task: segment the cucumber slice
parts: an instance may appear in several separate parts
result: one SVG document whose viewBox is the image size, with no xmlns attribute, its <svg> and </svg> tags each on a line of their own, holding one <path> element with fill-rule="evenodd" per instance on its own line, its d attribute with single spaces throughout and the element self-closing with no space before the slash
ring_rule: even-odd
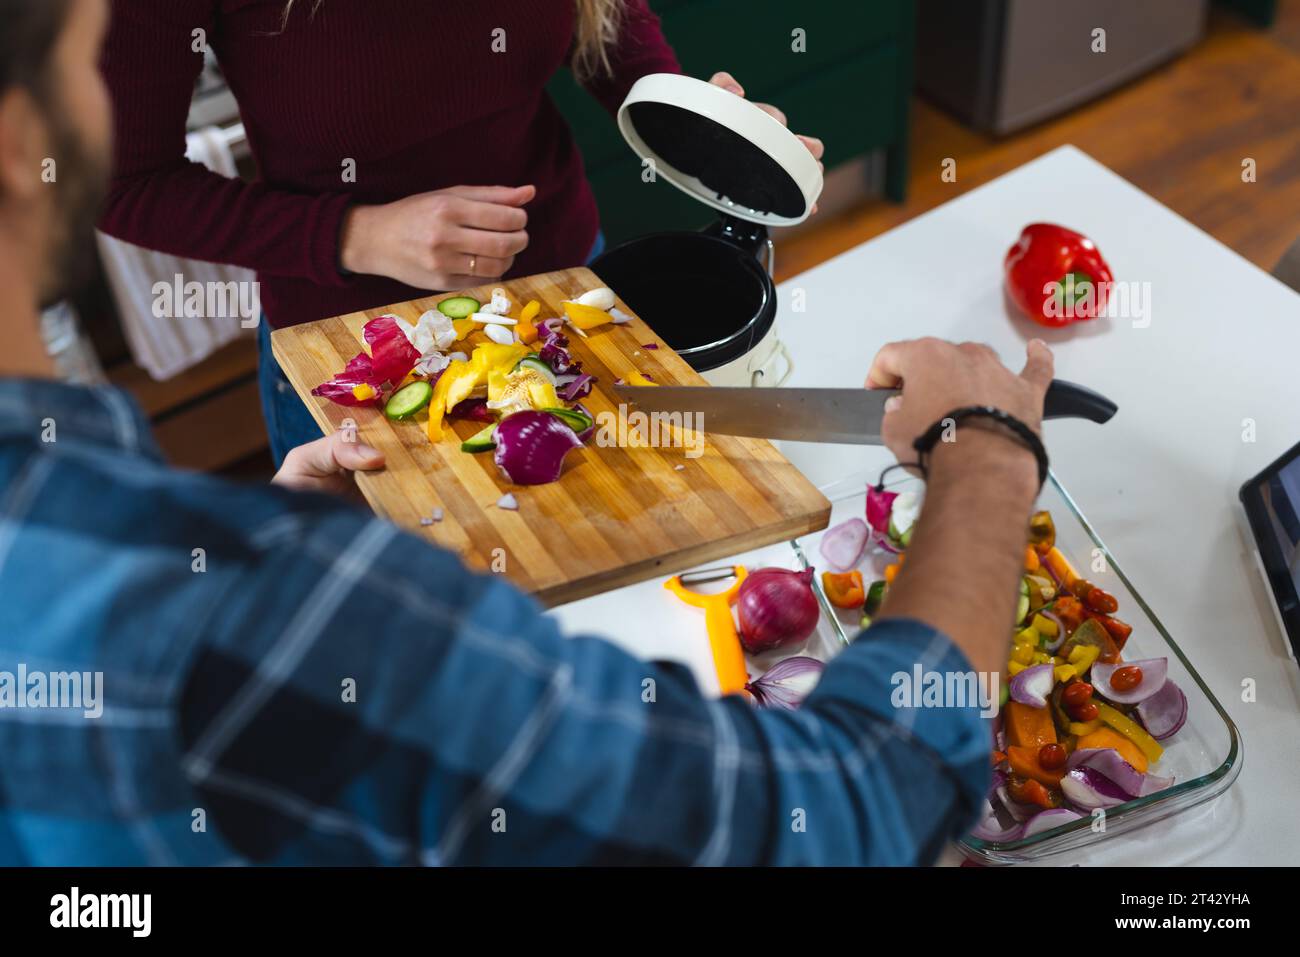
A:
<svg viewBox="0 0 1300 957">
<path fill-rule="evenodd" d="M 1023 622 L 1029 611 L 1030 602 L 1028 595 L 1019 595 L 1015 623 L 1019 624 Z"/>
<path fill-rule="evenodd" d="M 426 381 L 413 382 L 394 393 L 390 398 L 385 407 L 385 415 L 392 420 L 402 420 L 410 418 L 427 405 L 430 401 L 433 389 Z"/>
<path fill-rule="evenodd" d="M 578 435 L 593 427 L 594 423 L 592 417 L 576 409 L 560 408 L 546 408 L 541 410 L 552 414 L 564 421 Z"/>
<path fill-rule="evenodd" d="M 474 453 L 495 449 L 495 435 L 496 423 L 494 423 L 462 442 L 461 448 L 463 452 Z"/>
<path fill-rule="evenodd" d="M 479 310 L 482 304 L 474 298 L 466 296 L 460 296 L 447 299 L 438 304 L 438 310 L 451 319 L 462 319 L 466 318 Z"/>
<path fill-rule="evenodd" d="M 867 616 L 874 616 L 880 609 L 887 587 L 887 583 L 883 580 L 877 580 L 872 583 L 868 589 L 864 605 L 864 611 Z"/>
<path fill-rule="evenodd" d="M 557 377 L 549 365 L 535 355 L 528 355 L 519 360 L 514 370 L 525 369 L 535 370 L 545 376 L 550 383 L 554 386 L 558 385 Z"/>
</svg>

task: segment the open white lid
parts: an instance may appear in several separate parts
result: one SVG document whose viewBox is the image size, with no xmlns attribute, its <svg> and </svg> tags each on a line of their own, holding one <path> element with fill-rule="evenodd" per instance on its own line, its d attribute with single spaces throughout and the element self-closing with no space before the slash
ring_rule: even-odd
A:
<svg viewBox="0 0 1300 957">
<path fill-rule="evenodd" d="M 781 123 L 746 99 L 705 81 L 679 74 L 650 74 L 635 82 L 620 108 L 617 123 L 626 141 L 642 159 L 652 161 L 657 175 L 703 203 L 738 218 L 770 226 L 790 226 L 806 220 L 823 188 L 822 169 L 803 143 Z"/>
</svg>

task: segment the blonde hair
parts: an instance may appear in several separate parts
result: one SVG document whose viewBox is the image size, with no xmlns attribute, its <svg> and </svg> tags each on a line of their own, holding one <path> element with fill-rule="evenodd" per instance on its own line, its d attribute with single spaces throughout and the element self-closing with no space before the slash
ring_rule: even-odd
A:
<svg viewBox="0 0 1300 957">
<path fill-rule="evenodd" d="M 610 52 L 617 42 L 622 20 L 623 0 L 575 0 L 575 35 L 570 66 L 578 80 L 585 82 L 612 72 Z M 281 27 L 287 26 L 289 16 L 296 0 L 287 0 Z M 313 15 L 320 7 L 324 0 L 314 0 L 312 10 Z"/>
</svg>

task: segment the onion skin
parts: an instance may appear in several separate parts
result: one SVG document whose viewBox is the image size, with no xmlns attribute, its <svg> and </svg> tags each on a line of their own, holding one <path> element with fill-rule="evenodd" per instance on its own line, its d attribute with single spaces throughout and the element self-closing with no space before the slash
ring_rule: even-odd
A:
<svg viewBox="0 0 1300 957">
<path fill-rule="evenodd" d="M 742 646 L 749 653 L 756 654 L 805 642 L 816 627 L 821 612 L 811 586 L 815 569 L 809 568 L 801 572 L 778 568 L 765 568 L 751 573 L 741 585 L 736 600 Z"/>
<path fill-rule="evenodd" d="M 565 457 L 570 450 L 583 446 L 570 427 L 557 417 L 549 413 L 527 410 L 508 415 L 500 421 L 495 432 L 496 448 L 494 454 L 494 461 L 508 480 L 519 485 L 539 485 L 555 481 L 560 477 Z"/>
</svg>

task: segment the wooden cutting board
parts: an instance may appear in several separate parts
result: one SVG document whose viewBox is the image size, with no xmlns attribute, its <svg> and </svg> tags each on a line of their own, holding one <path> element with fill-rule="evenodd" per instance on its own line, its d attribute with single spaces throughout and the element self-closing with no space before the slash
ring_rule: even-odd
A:
<svg viewBox="0 0 1300 957">
<path fill-rule="evenodd" d="M 309 394 L 365 348 L 361 328 L 373 317 L 391 313 L 414 323 L 422 313 L 452 295 L 469 295 L 486 303 L 493 285 L 503 286 L 517 309 L 534 298 L 543 304 L 537 321 L 563 315 L 562 301 L 604 285 L 588 268 L 573 268 L 337 317 L 273 332 L 273 355 L 326 434 L 355 421 L 359 438 L 385 453 L 386 469 L 357 475 L 358 486 L 376 512 L 417 535 L 456 552 L 474 569 L 499 571 L 549 607 L 825 528 L 831 503 L 766 440 L 704 435 L 702 456 L 691 458 L 683 447 L 599 447 L 594 435 L 583 449 L 569 452 L 560 481 L 544 486 L 514 486 L 500 474 L 490 453 L 468 454 L 458 444 L 484 427 L 483 423 L 450 419 L 443 441 L 434 446 L 426 439 L 423 414 L 409 422 L 391 422 L 378 409 L 344 407 Z M 585 339 L 566 325 L 572 355 L 599 380 L 583 404 L 598 420 L 618 414 L 611 384 L 638 369 L 661 384 L 708 385 L 638 317 L 630 323 L 594 328 Z M 499 508 L 496 503 L 508 491 L 518 500 L 518 512 Z M 477 331 L 455 348 L 466 351 L 487 337 Z M 420 524 L 442 508 L 441 522 Z"/>
</svg>

